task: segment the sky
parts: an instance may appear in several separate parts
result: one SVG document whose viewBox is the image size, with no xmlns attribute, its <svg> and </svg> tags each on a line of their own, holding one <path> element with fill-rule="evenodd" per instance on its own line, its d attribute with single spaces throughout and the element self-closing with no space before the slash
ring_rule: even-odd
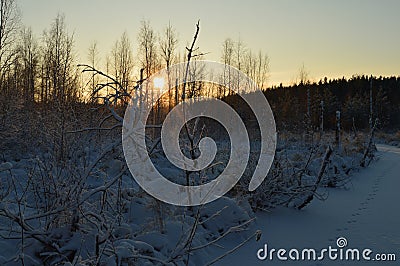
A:
<svg viewBox="0 0 400 266">
<path fill-rule="evenodd" d="M 161 32 L 170 21 L 178 33 L 180 52 L 193 39 L 196 21 L 200 19 L 200 32 L 197 44 L 202 52 L 209 53 L 205 59 L 220 61 L 223 41 L 227 38 L 244 41 L 247 48 L 255 52 L 262 51 L 270 57 L 270 72 L 269 85 L 290 84 L 298 79 L 299 71 L 303 64 L 313 82 L 325 77 L 332 78 L 350 77 L 356 74 L 380 76 L 400 76 L 400 1 L 396 0 L 267 0 L 240 1 L 234 0 L 216 0 L 186 1 L 170 0 L 166 1 L 104 0 L 17 0 L 21 11 L 23 24 L 31 27 L 39 39 L 44 29 L 48 29 L 58 13 L 64 14 L 68 31 L 74 34 L 78 63 L 87 63 L 88 48 L 93 41 L 97 41 L 103 63 L 116 41 L 126 30 L 136 53 L 137 36 L 141 21 L 148 20 L 156 32 Z"/>
</svg>

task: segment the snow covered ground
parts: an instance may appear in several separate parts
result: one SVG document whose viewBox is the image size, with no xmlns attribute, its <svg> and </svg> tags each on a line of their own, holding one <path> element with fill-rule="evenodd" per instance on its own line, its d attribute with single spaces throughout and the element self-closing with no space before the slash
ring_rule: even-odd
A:
<svg viewBox="0 0 400 266">
<path fill-rule="evenodd" d="M 258 228 L 263 232 L 260 241 L 251 241 L 234 253 L 221 260 L 217 265 L 342 265 L 399 265 L 400 257 L 400 213 L 399 209 L 400 197 L 400 148 L 384 145 L 378 145 L 378 160 L 369 167 L 354 174 L 346 189 L 320 189 L 320 192 L 326 192 L 330 194 L 326 201 L 313 201 L 304 209 L 300 211 L 288 208 L 275 209 L 272 213 L 257 212 L 257 220 L 253 230 Z M 325 255 L 325 260 L 319 261 L 279 261 L 275 252 L 273 262 L 268 259 L 262 261 L 257 258 L 257 251 L 267 244 L 269 250 L 284 248 L 288 252 L 293 248 L 300 250 L 307 248 L 312 248 L 318 251 L 331 245 L 333 249 L 338 247 L 336 242 L 339 237 L 345 237 L 348 245 L 343 250 L 356 248 L 361 251 L 368 248 L 372 250 L 371 261 L 362 261 L 330 260 Z M 396 254 L 396 261 L 379 262 L 373 259 L 377 253 Z"/>
<path fill-rule="evenodd" d="M 128 175 L 122 174 L 121 198 L 114 196 L 119 194 L 119 185 L 114 180 L 123 172 L 123 158 L 117 156 L 118 150 L 110 155 L 111 159 L 100 160 L 83 182 L 75 182 L 81 179 L 82 173 L 56 171 L 57 167 L 51 168 L 51 158 L 10 160 L 0 164 L 0 180 L 18 180 L 15 190 L 18 195 L 28 195 L 24 201 L 42 203 L 41 198 L 32 201 L 29 197 L 53 195 L 46 190 L 59 192 L 81 186 L 83 192 L 75 197 L 64 198 L 51 208 L 66 208 L 64 213 L 53 215 L 59 220 L 43 218 L 43 209 L 30 205 L 21 212 L 22 217 L 28 220 L 30 227 L 24 229 L 24 242 L 20 238 L 20 227 L 11 221 L 20 216 L 13 194 L 4 197 L 0 205 L 0 237 L 0 265 L 20 265 L 23 257 L 26 265 L 40 265 L 46 260 L 50 266 L 57 262 L 75 262 L 91 266 L 96 259 L 97 235 L 108 240 L 98 246 L 104 249 L 100 265 L 131 265 L 151 265 L 155 264 L 186 265 L 188 257 L 190 265 L 203 265 L 213 261 L 246 240 L 250 240 L 234 253 L 218 261 L 216 265 L 357 265 L 354 261 L 323 261 L 279 262 L 275 253 L 273 261 L 268 260 L 260 261 L 256 252 L 267 244 L 269 249 L 313 248 L 318 251 L 329 246 L 336 248 L 336 241 L 340 236 L 347 239 L 349 248 L 371 249 L 375 253 L 395 253 L 399 260 L 400 234 L 397 226 L 400 222 L 400 215 L 395 204 L 399 202 L 397 173 L 400 169 L 400 148 L 381 145 L 377 154 L 379 159 L 357 173 L 361 153 L 345 150 L 344 155 L 334 154 L 324 176 L 325 181 L 343 178 L 341 185 L 335 188 L 325 188 L 329 183 L 321 183 L 318 194 L 330 194 L 326 201 L 314 200 L 300 211 L 283 203 L 266 205 L 271 212 L 254 212 L 246 194 L 241 194 L 239 189 L 234 193 L 197 209 L 189 209 L 160 204 L 142 192 Z M 302 170 L 311 151 L 299 145 L 281 147 L 276 159 L 285 167 L 276 167 L 269 181 L 257 191 L 268 192 L 257 204 L 285 201 L 287 192 L 295 192 L 299 185 L 294 181 Z M 303 175 L 303 187 L 308 181 L 313 184 L 320 165 L 323 148 L 319 147 L 318 152 L 314 151 L 310 163 Z M 159 166 L 176 179 L 183 176 L 163 162 L 163 158 L 156 157 Z M 52 253 L 53 249 L 29 237 L 33 233 L 45 236 L 40 240 L 61 247 Z M 75 156 L 83 162 L 96 162 L 96 151 L 84 156 Z M 40 180 L 54 180 L 60 186 L 35 186 Z M 85 175 L 87 167 L 78 160 L 72 170 L 82 170 Z M 22 192 L 27 179 L 34 183 L 28 193 Z M 75 204 L 81 206 L 82 215 L 69 211 Z M 108 187 L 107 201 L 99 200 L 104 187 Z M 256 229 L 263 231 L 259 241 L 254 241 Z M 100 222 L 86 221 L 90 215 L 98 218 Z M 382 265 L 374 262 L 364 263 L 358 265 Z M 304 188 L 299 195 L 300 202 L 304 196 Z M 193 239 L 188 235 L 194 227 Z M 257 219 L 255 223 L 250 223 L 255 215 Z M 14 183 L 2 182 L 3 186 Z M 214 174 L 220 174 L 218 167 Z M 67 259 L 64 254 L 72 254 Z M 397 265 L 394 261 L 387 265 Z M 40 218 L 31 218 L 38 214 Z M 43 226 L 47 222 L 50 226 Z"/>
</svg>

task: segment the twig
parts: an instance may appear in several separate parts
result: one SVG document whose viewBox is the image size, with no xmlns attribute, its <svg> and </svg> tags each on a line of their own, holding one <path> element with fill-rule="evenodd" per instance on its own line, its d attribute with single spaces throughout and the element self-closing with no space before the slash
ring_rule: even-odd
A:
<svg viewBox="0 0 400 266">
<path fill-rule="evenodd" d="M 330 156 L 331 156 L 332 152 L 332 149 L 329 145 L 325 153 L 324 159 L 321 166 L 317 179 L 309 195 L 304 201 L 304 202 L 297 207 L 299 210 L 303 208 L 307 205 L 313 200 L 315 191 L 316 191 L 324 173 L 327 165 L 328 165 Z"/>
<path fill-rule="evenodd" d="M 122 126 L 121 124 L 117 124 L 115 125 L 107 128 L 99 127 L 86 128 L 72 131 L 67 131 L 66 133 L 70 134 L 73 133 L 79 133 L 89 131 L 97 131 L 95 130 L 104 131 L 109 131 Z"/>
<path fill-rule="evenodd" d="M 207 243 L 206 244 L 191 248 L 189 252 L 194 251 L 200 249 L 202 249 L 213 244 L 214 244 L 225 237 L 229 234 L 233 232 L 237 232 L 242 231 L 244 230 L 242 228 L 250 223 L 256 219 L 254 218 L 252 218 L 247 221 L 239 225 L 233 226 L 228 229 L 225 233 L 221 235 L 217 238 Z"/>
<path fill-rule="evenodd" d="M 215 263 L 223 258 L 228 255 L 234 252 L 251 240 L 254 237 L 258 238 L 258 236 L 262 233 L 260 232 L 262 231 L 258 230 L 255 232 L 241 243 L 232 249 L 227 252 L 216 258 L 210 262 L 206 264 L 206 266 L 211 265 Z"/>
</svg>

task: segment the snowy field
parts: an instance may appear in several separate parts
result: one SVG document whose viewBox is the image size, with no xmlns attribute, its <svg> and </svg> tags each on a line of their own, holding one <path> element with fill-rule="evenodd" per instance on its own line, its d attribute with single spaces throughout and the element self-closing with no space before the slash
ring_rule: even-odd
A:
<svg viewBox="0 0 400 266">
<path fill-rule="evenodd" d="M 296 139 L 283 141 L 277 150 L 275 163 L 263 184 L 255 193 L 247 193 L 248 179 L 247 172 L 236 187 L 224 197 L 204 206 L 189 208 L 177 207 L 159 202 L 142 191 L 127 171 L 120 148 L 108 145 L 78 148 L 67 164 L 70 168 L 57 165 L 49 153 L 35 158 L 14 159 L 10 154 L 0 165 L 1 190 L 0 221 L 1 228 L 0 249 L 0 265 L 210 265 L 325 265 L 355 265 L 354 262 L 310 261 L 295 262 L 263 261 L 257 260 L 257 251 L 266 244 L 271 248 L 314 248 L 318 250 L 336 243 L 337 237 L 346 237 L 349 247 L 369 248 L 376 252 L 397 253 L 400 246 L 400 236 L 396 227 L 400 221 L 399 215 L 393 205 L 399 197 L 397 192 L 400 182 L 395 174 L 399 171 L 400 148 L 379 145 L 378 159 L 365 168 L 359 166 L 365 141 L 363 136 L 360 140 L 354 139 L 346 140 L 341 152 L 333 151 L 320 183 L 316 183 L 326 149 L 325 145 L 308 146 Z M 161 171 L 177 183 L 184 182 L 184 173 L 168 165 L 161 151 L 151 158 Z M 212 179 L 220 173 L 229 157 L 224 142 L 219 144 L 222 151 L 215 160 L 222 162 L 202 173 L 200 177 Z M 311 192 L 314 196 L 313 200 L 301 210 L 297 210 Z M 319 187 L 315 194 L 312 189 L 315 185 Z M 106 149 L 108 155 L 99 159 Z"/>
<path fill-rule="evenodd" d="M 264 213 L 260 212 L 256 214 L 257 219 L 254 228 L 262 230 L 262 237 L 258 242 L 252 241 L 236 252 L 222 260 L 218 265 L 336 265 L 399 265 L 400 255 L 400 214 L 398 205 L 400 201 L 400 148 L 384 145 L 378 145 L 378 161 L 374 162 L 369 168 L 361 170 L 352 177 L 352 182 L 344 189 L 329 189 L 329 198 L 325 201 L 314 201 L 302 211 L 285 208 L 276 209 L 271 213 Z M 343 236 L 347 239 L 349 248 L 368 248 L 377 253 L 395 253 L 397 261 L 393 262 L 361 261 L 279 261 L 275 255 L 274 261 L 260 261 L 255 253 L 267 243 L 270 249 L 312 248 L 320 250 L 329 246 L 336 247 L 336 239 Z"/>
</svg>

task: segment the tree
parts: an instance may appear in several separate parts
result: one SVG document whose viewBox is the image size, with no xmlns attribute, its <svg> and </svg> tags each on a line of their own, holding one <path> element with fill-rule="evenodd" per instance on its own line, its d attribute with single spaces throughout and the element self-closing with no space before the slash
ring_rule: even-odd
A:
<svg viewBox="0 0 400 266">
<path fill-rule="evenodd" d="M 170 66 L 174 63 L 176 59 L 176 55 L 175 55 L 177 43 L 178 43 L 177 36 L 175 29 L 172 27 L 170 23 L 169 23 L 165 29 L 163 35 L 160 39 L 160 44 L 161 56 L 164 61 L 165 64 L 167 69 L 168 79 L 168 107 L 170 111 L 172 107 L 172 97 L 171 86 L 173 81 L 170 80 L 170 75 L 169 70 Z"/>
<path fill-rule="evenodd" d="M 37 41 L 33 35 L 31 28 L 22 28 L 20 35 L 21 41 L 18 47 L 19 57 L 22 62 L 22 77 L 23 91 L 24 99 L 26 103 L 33 103 L 35 99 L 35 84 L 37 77 L 38 72 L 39 56 L 39 49 Z"/>
<path fill-rule="evenodd" d="M 235 44 L 234 50 L 235 62 L 235 66 L 238 70 L 242 70 L 243 66 L 242 67 L 242 62 L 244 58 L 246 51 L 244 43 L 242 42 L 240 38 L 239 38 L 237 42 Z M 237 88 L 239 88 L 240 80 L 238 75 L 237 77 L 233 77 L 236 79 L 236 84 Z"/>
<path fill-rule="evenodd" d="M 18 48 L 19 56 L 22 61 L 23 68 L 22 71 L 22 76 L 24 93 L 24 97 L 26 102 L 30 103 L 34 102 L 35 98 L 35 84 L 37 76 L 37 70 L 39 62 L 39 47 L 37 41 L 33 35 L 31 28 L 23 28 L 21 31 L 21 42 Z"/>
<path fill-rule="evenodd" d="M 235 67 L 240 70 L 242 69 L 242 63 L 246 53 L 246 49 L 245 45 L 241 39 L 239 38 L 237 42 L 235 42 L 234 53 L 235 59 L 234 64 L 235 62 Z"/>
<path fill-rule="evenodd" d="M 230 66 L 232 66 L 234 61 L 234 43 L 231 38 L 226 38 L 228 39 L 225 39 L 222 45 L 222 52 L 221 59 L 224 64 Z M 219 97 L 224 96 L 226 96 L 226 86 L 228 86 L 228 89 L 231 85 L 232 79 L 229 67 L 224 70 L 223 81 L 223 83 L 225 86 L 223 86 L 221 93 L 223 95 L 218 95 Z"/>
<path fill-rule="evenodd" d="M 138 52 L 139 58 L 141 65 L 141 69 L 143 69 L 147 79 L 159 68 L 159 64 L 157 56 L 157 52 L 156 43 L 157 43 L 156 36 L 153 29 L 150 25 L 150 21 L 142 21 L 138 36 Z M 152 119 L 153 122 L 160 119 L 160 113 L 161 101 L 158 99 L 156 108 L 153 112 Z M 154 94 L 154 90 L 144 92 L 146 97 L 144 100 L 148 102 L 152 102 L 156 96 Z M 140 101 L 143 101 L 143 93 L 140 89 Z"/>
<path fill-rule="evenodd" d="M 44 31 L 43 38 L 44 42 L 43 53 L 42 88 L 46 91 L 45 96 L 45 101 L 51 103 L 53 119 L 55 127 L 51 129 L 55 144 L 54 151 L 59 161 L 63 161 L 67 153 L 67 148 L 65 136 L 66 134 L 68 117 L 72 108 L 71 104 L 78 100 L 77 72 L 74 65 L 73 36 L 68 33 L 65 23 L 65 17 L 58 13 L 52 24 L 50 30 Z"/>
<path fill-rule="evenodd" d="M 227 65 L 234 66 L 238 69 L 244 72 L 248 77 L 254 81 L 258 88 L 262 90 L 266 89 L 266 84 L 268 76 L 269 68 L 269 57 L 260 50 L 257 54 L 254 53 L 250 50 L 246 49 L 244 44 L 239 37 L 237 42 L 232 41 L 232 39 L 228 38 L 223 41 L 222 47 L 222 51 L 221 60 Z M 220 96 L 226 96 L 226 86 L 230 87 L 233 85 L 239 86 L 240 82 L 237 77 L 232 77 L 230 71 L 224 71 L 222 81 L 225 86 L 221 87 L 219 92 Z M 233 91 L 229 91 L 229 95 L 230 93 Z"/>
<path fill-rule="evenodd" d="M 114 72 L 116 80 L 126 89 L 130 86 L 130 77 L 132 73 L 133 65 L 133 55 L 130 41 L 126 32 L 124 32 L 119 40 L 117 40 L 112 51 L 112 63 L 114 68 Z"/>
<path fill-rule="evenodd" d="M 176 55 L 175 54 L 178 41 L 177 36 L 177 34 L 175 30 L 170 23 L 169 23 L 164 30 L 163 35 L 160 39 L 160 44 L 161 56 L 164 61 L 167 68 L 167 69 L 173 64 L 176 59 Z"/>
<path fill-rule="evenodd" d="M 300 66 L 298 76 L 299 82 L 300 85 L 305 85 L 310 83 L 309 77 L 309 73 L 307 69 L 305 67 L 304 62 L 301 67 Z"/>
<path fill-rule="evenodd" d="M 14 60 L 17 53 L 14 47 L 16 40 L 19 27 L 20 18 L 20 14 L 15 0 L 0 0 L 0 83 L 1 85 L 5 74 L 10 68 Z"/>
<path fill-rule="evenodd" d="M 244 71 L 256 84 L 258 88 L 262 90 L 266 88 L 266 82 L 268 77 L 269 67 L 269 59 L 267 55 L 263 54 L 261 50 L 259 51 L 257 55 L 253 54 L 252 51 L 249 50 L 246 54 L 244 61 Z"/>
<path fill-rule="evenodd" d="M 154 31 L 150 25 L 150 21 L 142 21 L 138 36 L 138 53 L 141 66 L 144 70 L 147 77 L 151 76 L 151 74 L 155 72 L 158 66 L 157 63 L 157 58 L 156 37 Z"/>
<path fill-rule="evenodd" d="M 311 98 L 310 89 L 309 82 L 310 84 L 309 77 L 309 73 L 306 69 L 303 63 L 299 70 L 298 79 L 299 77 L 299 85 L 302 86 L 307 86 L 307 98 L 306 102 L 307 106 L 307 114 L 306 112 L 307 118 L 307 123 L 310 123 L 311 109 Z"/>
<path fill-rule="evenodd" d="M 44 55 L 43 62 L 45 70 L 45 75 L 43 78 L 48 79 L 47 86 L 48 94 L 53 102 L 61 104 L 65 103 L 77 97 L 76 84 L 76 77 L 73 64 L 74 57 L 73 56 L 73 35 L 68 34 L 65 23 L 65 17 L 59 13 L 54 20 L 49 31 L 44 31 L 43 37 L 44 41 Z"/>
<path fill-rule="evenodd" d="M 0 118 L 3 124 L 5 121 L 5 117 L 9 111 L 12 105 L 14 105 L 15 101 L 19 96 L 19 87 L 17 84 L 18 79 L 17 74 L 18 71 L 16 62 L 17 58 L 17 51 L 15 46 L 16 42 L 20 19 L 19 11 L 15 0 L 0 0 L 0 97 L 2 100 L 0 103 Z"/>
<path fill-rule="evenodd" d="M 88 49 L 88 59 L 91 66 L 93 66 L 93 68 L 97 68 L 100 60 L 99 57 L 99 53 L 97 43 L 96 41 L 93 41 L 90 45 Z M 91 90 L 92 94 L 95 91 L 96 87 L 97 82 L 98 84 L 98 79 L 96 75 L 94 74 L 92 74 L 91 81 Z M 94 95 L 91 95 L 95 97 L 94 99 L 97 99 L 98 93 L 97 93 Z"/>
<path fill-rule="evenodd" d="M 257 57 L 256 74 L 256 78 L 255 82 L 256 82 L 258 88 L 262 90 L 266 89 L 266 83 L 268 78 L 269 68 L 269 58 L 267 54 L 263 54 L 261 50 L 258 53 Z"/>
</svg>

